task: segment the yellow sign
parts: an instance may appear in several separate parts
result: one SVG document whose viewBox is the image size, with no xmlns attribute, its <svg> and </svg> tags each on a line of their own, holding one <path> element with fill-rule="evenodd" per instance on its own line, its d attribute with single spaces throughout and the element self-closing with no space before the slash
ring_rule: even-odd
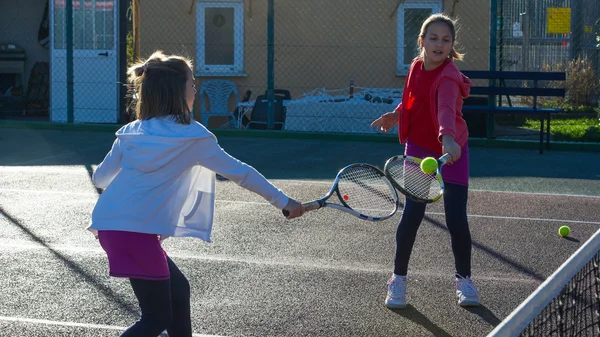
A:
<svg viewBox="0 0 600 337">
<path fill-rule="evenodd" d="M 547 34 L 569 34 L 571 31 L 570 27 L 571 21 L 571 8 L 548 8 L 547 13 Z"/>
</svg>

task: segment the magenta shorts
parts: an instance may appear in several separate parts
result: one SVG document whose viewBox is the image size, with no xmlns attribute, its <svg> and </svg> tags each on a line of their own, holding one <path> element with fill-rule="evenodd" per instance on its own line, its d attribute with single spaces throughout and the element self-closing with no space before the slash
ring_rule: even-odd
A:
<svg viewBox="0 0 600 337">
<path fill-rule="evenodd" d="M 162 248 L 158 236 L 154 234 L 149 234 L 123 231 L 101 230 L 98 233 L 98 238 L 101 245 L 108 257 L 109 265 L 109 275 L 115 277 L 131 278 L 151 280 L 166 280 L 170 278 L 169 270 L 165 251 Z"/>
<path fill-rule="evenodd" d="M 468 186 L 469 182 L 469 155 L 468 144 L 465 144 L 461 150 L 461 156 L 459 160 L 451 164 L 444 165 L 442 169 L 442 177 L 445 182 L 464 186 Z M 406 142 L 405 155 L 422 158 L 429 157 L 439 158 L 442 155 L 437 153 L 427 150 L 409 142 Z"/>
</svg>

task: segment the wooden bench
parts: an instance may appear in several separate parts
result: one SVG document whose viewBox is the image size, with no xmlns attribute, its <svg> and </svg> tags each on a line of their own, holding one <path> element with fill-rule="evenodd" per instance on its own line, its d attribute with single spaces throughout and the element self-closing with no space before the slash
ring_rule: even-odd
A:
<svg viewBox="0 0 600 337">
<path fill-rule="evenodd" d="M 561 88 L 550 88 L 539 86 L 539 81 L 563 81 L 567 78 L 564 72 L 537 72 L 491 71 L 466 70 L 461 72 L 475 82 L 470 91 L 470 96 L 488 96 L 488 105 L 469 105 L 465 104 L 463 107 L 463 113 L 483 113 L 489 115 L 488 122 L 488 138 L 492 138 L 491 131 L 493 129 L 494 117 L 495 114 L 507 114 L 534 115 L 539 116 L 540 122 L 540 153 L 543 153 L 544 133 L 544 123 L 546 123 L 546 147 L 549 148 L 550 138 L 550 119 L 551 113 L 563 112 L 563 108 L 540 108 L 537 104 L 538 97 L 565 97 L 565 89 Z M 528 97 L 533 97 L 532 106 L 502 106 L 498 104 L 497 95 L 501 98 L 504 96 L 508 97 L 515 96 Z M 477 86 L 476 84 L 479 79 L 488 80 L 488 86 Z M 517 79 L 520 85 L 505 85 L 515 82 Z"/>
</svg>

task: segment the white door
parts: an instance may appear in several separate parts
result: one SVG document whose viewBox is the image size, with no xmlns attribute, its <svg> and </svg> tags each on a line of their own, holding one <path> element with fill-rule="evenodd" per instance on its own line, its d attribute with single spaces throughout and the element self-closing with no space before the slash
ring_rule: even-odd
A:
<svg viewBox="0 0 600 337">
<path fill-rule="evenodd" d="M 118 60 L 117 43 L 118 33 L 117 18 L 118 0 L 103 1 L 97 0 L 73 0 L 73 106 L 74 122 L 85 123 L 116 123 L 118 116 Z M 66 0 L 52 0 L 50 8 L 51 46 L 51 121 L 56 122 L 67 122 L 67 74 L 66 51 Z"/>
</svg>

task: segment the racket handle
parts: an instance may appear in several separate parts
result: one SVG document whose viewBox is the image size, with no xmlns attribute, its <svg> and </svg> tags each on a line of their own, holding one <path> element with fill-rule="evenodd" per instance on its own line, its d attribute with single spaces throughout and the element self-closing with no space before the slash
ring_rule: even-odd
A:
<svg viewBox="0 0 600 337">
<path fill-rule="evenodd" d="M 306 211 L 310 211 L 315 210 L 321 208 L 324 203 L 320 200 L 314 200 L 316 201 L 306 202 L 308 203 L 303 203 L 303 207 L 304 206 Z M 282 210 L 282 212 L 285 217 L 289 216 L 289 211 L 285 210 Z"/>
<path fill-rule="evenodd" d="M 443 164 L 444 164 L 448 161 L 447 160 L 451 158 L 451 155 L 448 153 L 445 154 L 437 160 Z"/>
</svg>

